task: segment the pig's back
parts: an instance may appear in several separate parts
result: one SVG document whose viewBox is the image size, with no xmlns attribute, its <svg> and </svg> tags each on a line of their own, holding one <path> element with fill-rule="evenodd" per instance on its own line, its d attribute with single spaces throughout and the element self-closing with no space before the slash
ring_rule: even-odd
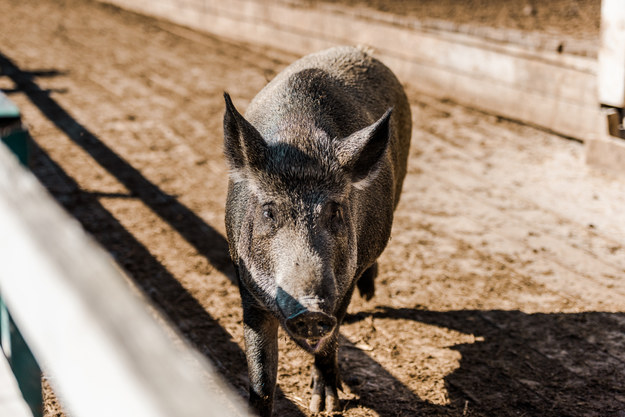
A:
<svg viewBox="0 0 625 417">
<path fill-rule="evenodd" d="M 382 63 L 361 47 L 339 46 L 305 56 L 287 67 L 259 92 L 247 108 L 246 117 L 267 140 L 271 141 L 277 130 L 308 122 L 324 129 L 330 137 L 342 138 L 373 123 L 381 117 L 388 108 L 393 107 L 391 123 L 392 135 L 389 152 L 395 185 L 394 201 L 396 205 L 406 171 L 406 164 L 411 132 L 411 119 L 410 108 L 402 86 L 393 73 Z"/>
</svg>

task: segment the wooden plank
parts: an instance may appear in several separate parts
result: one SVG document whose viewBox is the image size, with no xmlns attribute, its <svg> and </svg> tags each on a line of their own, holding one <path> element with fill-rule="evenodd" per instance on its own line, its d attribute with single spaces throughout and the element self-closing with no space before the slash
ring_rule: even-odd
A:
<svg viewBox="0 0 625 417">
<path fill-rule="evenodd" d="M 77 416 L 117 416 L 122 409 L 125 415 L 140 416 L 198 416 L 247 415 L 245 408 L 206 361 L 180 341 L 175 342 L 149 312 L 137 295 L 131 292 L 127 279 L 107 254 L 52 199 L 30 173 L 24 171 L 4 146 L 0 146 L 0 250 L 3 260 L 0 264 L 0 289 L 17 325 L 44 370 L 54 378 L 56 391 L 71 414 Z"/>
<path fill-rule="evenodd" d="M 566 101 L 553 96 L 545 96 L 536 91 L 518 89 L 508 84 L 498 83 L 491 80 L 475 78 L 468 74 L 459 73 L 390 57 L 386 57 L 384 61 L 392 65 L 400 78 L 414 74 L 419 74 L 419 78 L 413 78 L 411 84 L 419 90 L 434 97 L 451 99 L 463 105 L 482 110 L 550 130 L 562 135 L 583 140 L 596 136 L 597 126 L 600 122 L 602 116 L 598 106 L 589 107 L 583 104 Z"/>
<path fill-rule="evenodd" d="M 383 22 L 404 27 L 410 29 L 417 29 L 421 31 L 470 35 L 471 38 L 493 41 L 506 46 L 517 45 L 524 50 L 557 52 L 561 57 L 565 58 L 578 56 L 596 58 L 599 44 L 598 40 L 590 39 L 568 39 L 564 43 L 562 36 L 545 32 L 521 30 L 508 28 L 483 26 L 479 24 L 463 23 L 457 23 L 451 20 L 426 18 L 422 19 L 407 15 L 402 15 L 365 8 L 353 8 L 347 13 L 363 19 Z M 331 12 L 341 13 L 345 14 L 345 8 L 340 5 L 328 3 L 317 3 L 315 7 L 321 7 Z"/>
</svg>

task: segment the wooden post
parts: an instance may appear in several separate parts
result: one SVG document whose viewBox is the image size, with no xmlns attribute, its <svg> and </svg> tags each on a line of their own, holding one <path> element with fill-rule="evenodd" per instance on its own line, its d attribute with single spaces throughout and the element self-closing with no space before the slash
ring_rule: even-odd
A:
<svg viewBox="0 0 625 417">
<path fill-rule="evenodd" d="M 625 108 L 625 1 L 621 0 L 602 0 L 601 9 L 601 43 L 599 53 L 598 83 L 599 91 L 599 100 L 602 105 L 619 108 Z"/>
<path fill-rule="evenodd" d="M 625 115 L 625 0 L 602 0 L 601 9 L 601 43 L 598 58 L 598 93 L 599 103 L 604 110 L 604 118 L 598 129 L 597 136 L 587 142 L 586 151 L 586 162 L 593 167 L 611 171 L 620 175 L 625 175 L 625 130 L 623 126 L 623 119 Z"/>
</svg>

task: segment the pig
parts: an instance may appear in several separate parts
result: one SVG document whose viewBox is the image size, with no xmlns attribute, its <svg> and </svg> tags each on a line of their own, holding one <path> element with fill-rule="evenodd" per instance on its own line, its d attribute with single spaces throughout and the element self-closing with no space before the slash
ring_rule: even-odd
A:
<svg viewBox="0 0 625 417">
<path fill-rule="evenodd" d="M 411 134 L 411 114 L 406 95 L 399 81 L 389 69 L 364 48 L 340 46 L 306 56 L 287 67 L 262 89 L 250 103 L 244 116 L 237 111 L 229 95 L 225 92 L 224 153 L 230 171 L 225 220 L 230 255 L 235 267 L 242 302 L 245 346 L 249 377 L 249 404 L 262 416 L 271 416 L 278 366 L 278 330 L 280 325 L 297 345 L 313 356 L 311 412 L 339 411 L 338 390 L 341 386 L 338 363 L 339 328 L 356 287 L 367 301 L 374 295 L 378 260 L 390 237 L 394 211 L 398 203 L 406 170 Z"/>
</svg>

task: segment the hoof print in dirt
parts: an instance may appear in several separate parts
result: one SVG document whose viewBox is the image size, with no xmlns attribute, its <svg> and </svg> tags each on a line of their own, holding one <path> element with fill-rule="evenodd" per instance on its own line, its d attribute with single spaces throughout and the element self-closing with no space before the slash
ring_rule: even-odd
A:
<svg viewBox="0 0 625 417">
<path fill-rule="evenodd" d="M 226 225 L 231 258 L 237 270 L 243 307 L 245 341 L 250 383 L 250 402 L 262 416 L 272 412 L 278 361 L 277 331 L 280 324 L 298 345 L 314 357 L 314 382 L 310 411 L 334 411 L 339 409 L 337 355 L 339 329 L 356 284 L 365 300 L 373 297 L 378 258 L 388 242 L 394 212 L 405 176 L 411 129 L 410 108 L 401 84 L 387 67 L 360 48 L 337 47 L 301 58 L 284 70 L 253 99 L 243 117 L 227 94 L 224 121 L 224 152 L 231 172 L 226 208 Z"/>
</svg>

